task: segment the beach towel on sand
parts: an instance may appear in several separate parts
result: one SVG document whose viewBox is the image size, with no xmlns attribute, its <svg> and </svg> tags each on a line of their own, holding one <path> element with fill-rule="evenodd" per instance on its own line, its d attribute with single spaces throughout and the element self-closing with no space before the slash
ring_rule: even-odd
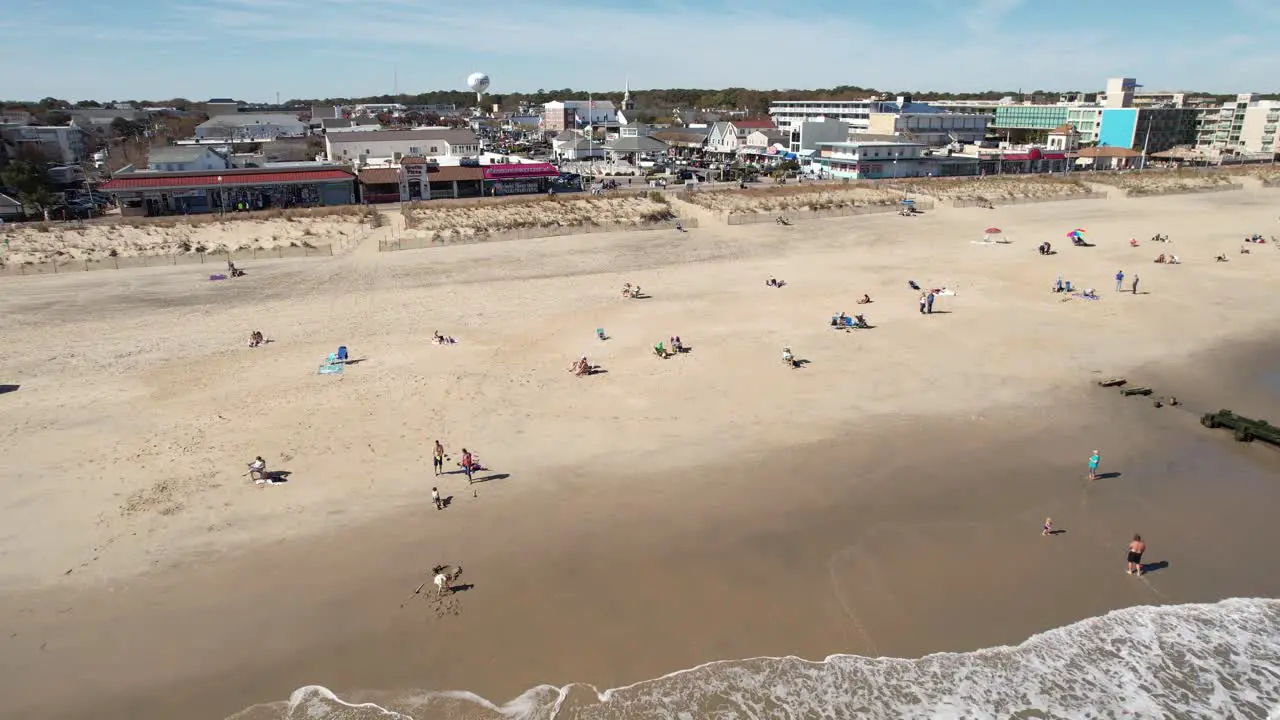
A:
<svg viewBox="0 0 1280 720">
<path fill-rule="evenodd" d="M 339 374 L 343 372 L 344 366 L 343 364 L 331 364 L 327 363 L 320 366 L 318 372 L 320 374 Z"/>
</svg>

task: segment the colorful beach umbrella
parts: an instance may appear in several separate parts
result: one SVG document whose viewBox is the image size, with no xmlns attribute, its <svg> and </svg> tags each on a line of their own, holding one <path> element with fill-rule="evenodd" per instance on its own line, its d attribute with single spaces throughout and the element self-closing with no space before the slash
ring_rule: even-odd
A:
<svg viewBox="0 0 1280 720">
<path fill-rule="evenodd" d="M 1084 236 L 1085 230 L 1081 228 L 1073 230 L 1067 233 L 1067 237 L 1074 239 L 1082 239 Z"/>
</svg>

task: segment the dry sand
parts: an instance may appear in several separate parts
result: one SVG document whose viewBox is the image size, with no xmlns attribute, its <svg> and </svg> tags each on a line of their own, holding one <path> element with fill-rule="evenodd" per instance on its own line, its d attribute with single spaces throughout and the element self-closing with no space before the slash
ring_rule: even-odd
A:
<svg viewBox="0 0 1280 720">
<path fill-rule="evenodd" d="M 1276 594 L 1274 561 L 1259 552 L 1280 540 L 1267 517 L 1276 490 L 1243 471 L 1223 493 L 1203 484 L 1205 449 L 1258 475 L 1275 471 L 1274 457 L 1199 430 L 1191 411 L 1165 412 L 1089 387 L 1102 374 L 1134 372 L 1165 379 L 1192 411 L 1233 402 L 1241 412 L 1266 413 L 1275 396 L 1192 384 L 1187 358 L 1277 330 L 1270 312 L 1280 254 L 1267 246 L 1239 256 L 1238 238 L 1274 223 L 1272 190 L 962 211 L 663 234 L 595 235 L 336 258 L 255 263 L 245 281 L 209 283 L 184 267 L 9 280 L 0 303 L 0 339 L 6 347 L 4 453 L 0 458 L 0 617 L 6 618 L 0 685 L 9 717 L 63 717 L 92 706 L 101 717 L 219 717 L 313 682 L 344 690 L 423 687 L 473 689 L 501 701 L 539 682 L 624 684 L 711 659 L 794 653 L 909 654 L 992 645 L 1122 605 Z M 426 603 L 401 605 L 434 563 L 461 563 L 474 586 L 441 614 Z M 1135 525 L 1173 565 L 1144 584 L 1126 583 L 1115 560 Z M 430 477 L 430 442 L 439 437 L 453 455 L 468 446 L 491 468 L 480 485 Z M 1081 459 L 1098 443 L 1125 481 L 1087 487 L 1079 479 Z M 240 473 L 256 453 L 292 475 L 284 485 L 255 488 Z M 959 289 L 922 318 L 906 280 Z M 316 376 L 316 365 L 341 343 L 360 361 L 340 376 Z M 837 311 L 865 312 L 874 330 L 834 333 L 826 323 Z M 1066 300 L 1047 291 L 1058 273 L 1104 298 Z M 1112 294 L 1110 279 L 1118 268 L 1141 275 L 1143 295 Z M 678 333 L 693 352 L 661 362 L 648 348 Z M 1047 513 L 1069 530 L 1062 543 L 1042 545 L 1038 525 Z M 576 379 L 563 369 L 582 352 L 608 373 Z M 1174 244 L 1128 248 L 1127 237 L 1169 233 Z M 990 224 L 1002 226 L 1010 245 L 973 245 Z M 1085 226 L 1097 248 L 1070 248 L 1062 234 Z M 779 363 L 783 344 L 811 363 L 793 372 Z M 642 284 L 652 300 L 619 299 L 624 281 Z M 443 513 L 428 502 L 433 483 L 455 500 Z M 251 351 L 243 340 L 256 327 L 276 342 Z M 1185 264 L 1157 267 L 1151 257 L 1173 250 Z M 458 346 L 431 345 L 433 330 L 458 337 Z M 1047 259 L 1033 249 L 1048 238 L 1061 250 Z M 789 282 L 780 291 L 763 286 L 770 275 Z"/>
</svg>

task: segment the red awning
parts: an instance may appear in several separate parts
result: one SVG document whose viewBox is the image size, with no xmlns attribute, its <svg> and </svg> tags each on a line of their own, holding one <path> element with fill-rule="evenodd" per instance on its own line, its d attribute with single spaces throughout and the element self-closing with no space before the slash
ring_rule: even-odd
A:
<svg viewBox="0 0 1280 720">
<path fill-rule="evenodd" d="M 178 176 L 140 172 L 127 174 L 108 181 L 97 187 L 103 191 L 172 188 L 206 188 L 265 185 L 270 184 L 293 184 L 342 181 L 354 181 L 352 173 L 340 170 L 322 170 L 318 171 L 288 171 L 222 175 L 222 183 L 218 182 L 218 174 Z"/>
<path fill-rule="evenodd" d="M 555 178 L 560 176 L 559 170 L 553 165 L 549 163 L 529 163 L 525 164 L 510 164 L 490 165 L 482 166 L 484 180 L 503 180 L 550 177 Z"/>
</svg>

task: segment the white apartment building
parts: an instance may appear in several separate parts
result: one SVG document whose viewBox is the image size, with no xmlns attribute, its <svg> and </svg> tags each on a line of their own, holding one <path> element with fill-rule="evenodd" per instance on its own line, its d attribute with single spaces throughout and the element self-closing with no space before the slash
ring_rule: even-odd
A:
<svg viewBox="0 0 1280 720">
<path fill-rule="evenodd" d="M 825 100 L 781 100 L 770 103 L 769 114 L 779 129 L 786 131 L 803 122 L 826 119 L 837 120 L 848 124 L 851 132 L 868 132 L 871 113 L 885 112 L 894 109 L 895 103 L 873 100 L 831 101 Z"/>
<path fill-rule="evenodd" d="M 872 179 L 926 176 L 932 173 L 936 164 L 926 153 L 927 145 L 923 143 L 876 142 L 847 142 L 819 143 L 817 153 L 807 159 L 811 170 L 830 177 L 857 179 Z"/>
<path fill-rule="evenodd" d="M 306 135 L 309 129 L 308 124 L 301 121 L 296 115 L 285 113 L 237 113 L 228 115 L 217 115 L 196 126 L 194 135 L 198 139 L 228 139 L 242 141 L 252 141 L 269 140 L 278 137 L 298 137 Z"/>
<path fill-rule="evenodd" d="M 1199 147 L 1240 150 L 1252 153 L 1274 153 L 1280 146 L 1280 137 L 1276 134 L 1280 126 L 1280 102 L 1272 100 L 1260 100 L 1255 93 L 1238 94 L 1235 101 L 1226 102 L 1220 107 L 1201 110 L 1201 119 L 1197 143 Z"/>
<path fill-rule="evenodd" d="M 0 129 L 0 135 L 5 143 L 12 147 L 16 156 L 21 156 L 26 148 L 55 162 L 66 163 L 78 163 L 86 158 L 85 134 L 80 128 L 73 126 L 25 126 L 11 125 Z"/>
<path fill-rule="evenodd" d="M 147 166 L 149 171 L 184 172 L 220 170 L 231 168 L 231 163 L 226 156 L 209 146 L 194 145 L 151 148 L 148 153 Z"/>
<path fill-rule="evenodd" d="M 798 154 L 816 150 L 820 143 L 842 142 L 847 141 L 850 136 L 850 128 L 849 123 L 829 118 L 793 123 L 787 131 L 779 127 L 779 131 L 789 135 L 789 151 Z"/>
<path fill-rule="evenodd" d="M 901 96 L 892 101 L 872 100 L 838 101 L 774 101 L 770 107 L 770 115 L 780 130 L 789 132 L 802 123 L 826 119 L 840 121 L 849 124 L 849 140 L 856 141 L 861 134 L 899 135 L 937 145 L 946 144 L 954 140 L 973 141 L 984 139 L 991 115 L 970 112 L 953 112 L 924 103 L 914 102 L 910 96 Z"/>
<path fill-rule="evenodd" d="M 1244 119 L 1240 126 L 1239 147 L 1250 153 L 1266 153 L 1275 154 L 1280 146 L 1280 101 L 1270 100 L 1261 100 L 1250 104 L 1243 112 Z"/>
<path fill-rule="evenodd" d="M 471 130 L 443 128 L 423 128 L 411 130 L 391 130 L 387 131 L 327 133 L 325 137 L 326 153 L 329 162 L 365 165 L 388 159 L 392 165 L 397 164 L 401 158 L 411 156 L 429 158 L 474 156 L 480 152 L 480 141 Z"/>
</svg>

